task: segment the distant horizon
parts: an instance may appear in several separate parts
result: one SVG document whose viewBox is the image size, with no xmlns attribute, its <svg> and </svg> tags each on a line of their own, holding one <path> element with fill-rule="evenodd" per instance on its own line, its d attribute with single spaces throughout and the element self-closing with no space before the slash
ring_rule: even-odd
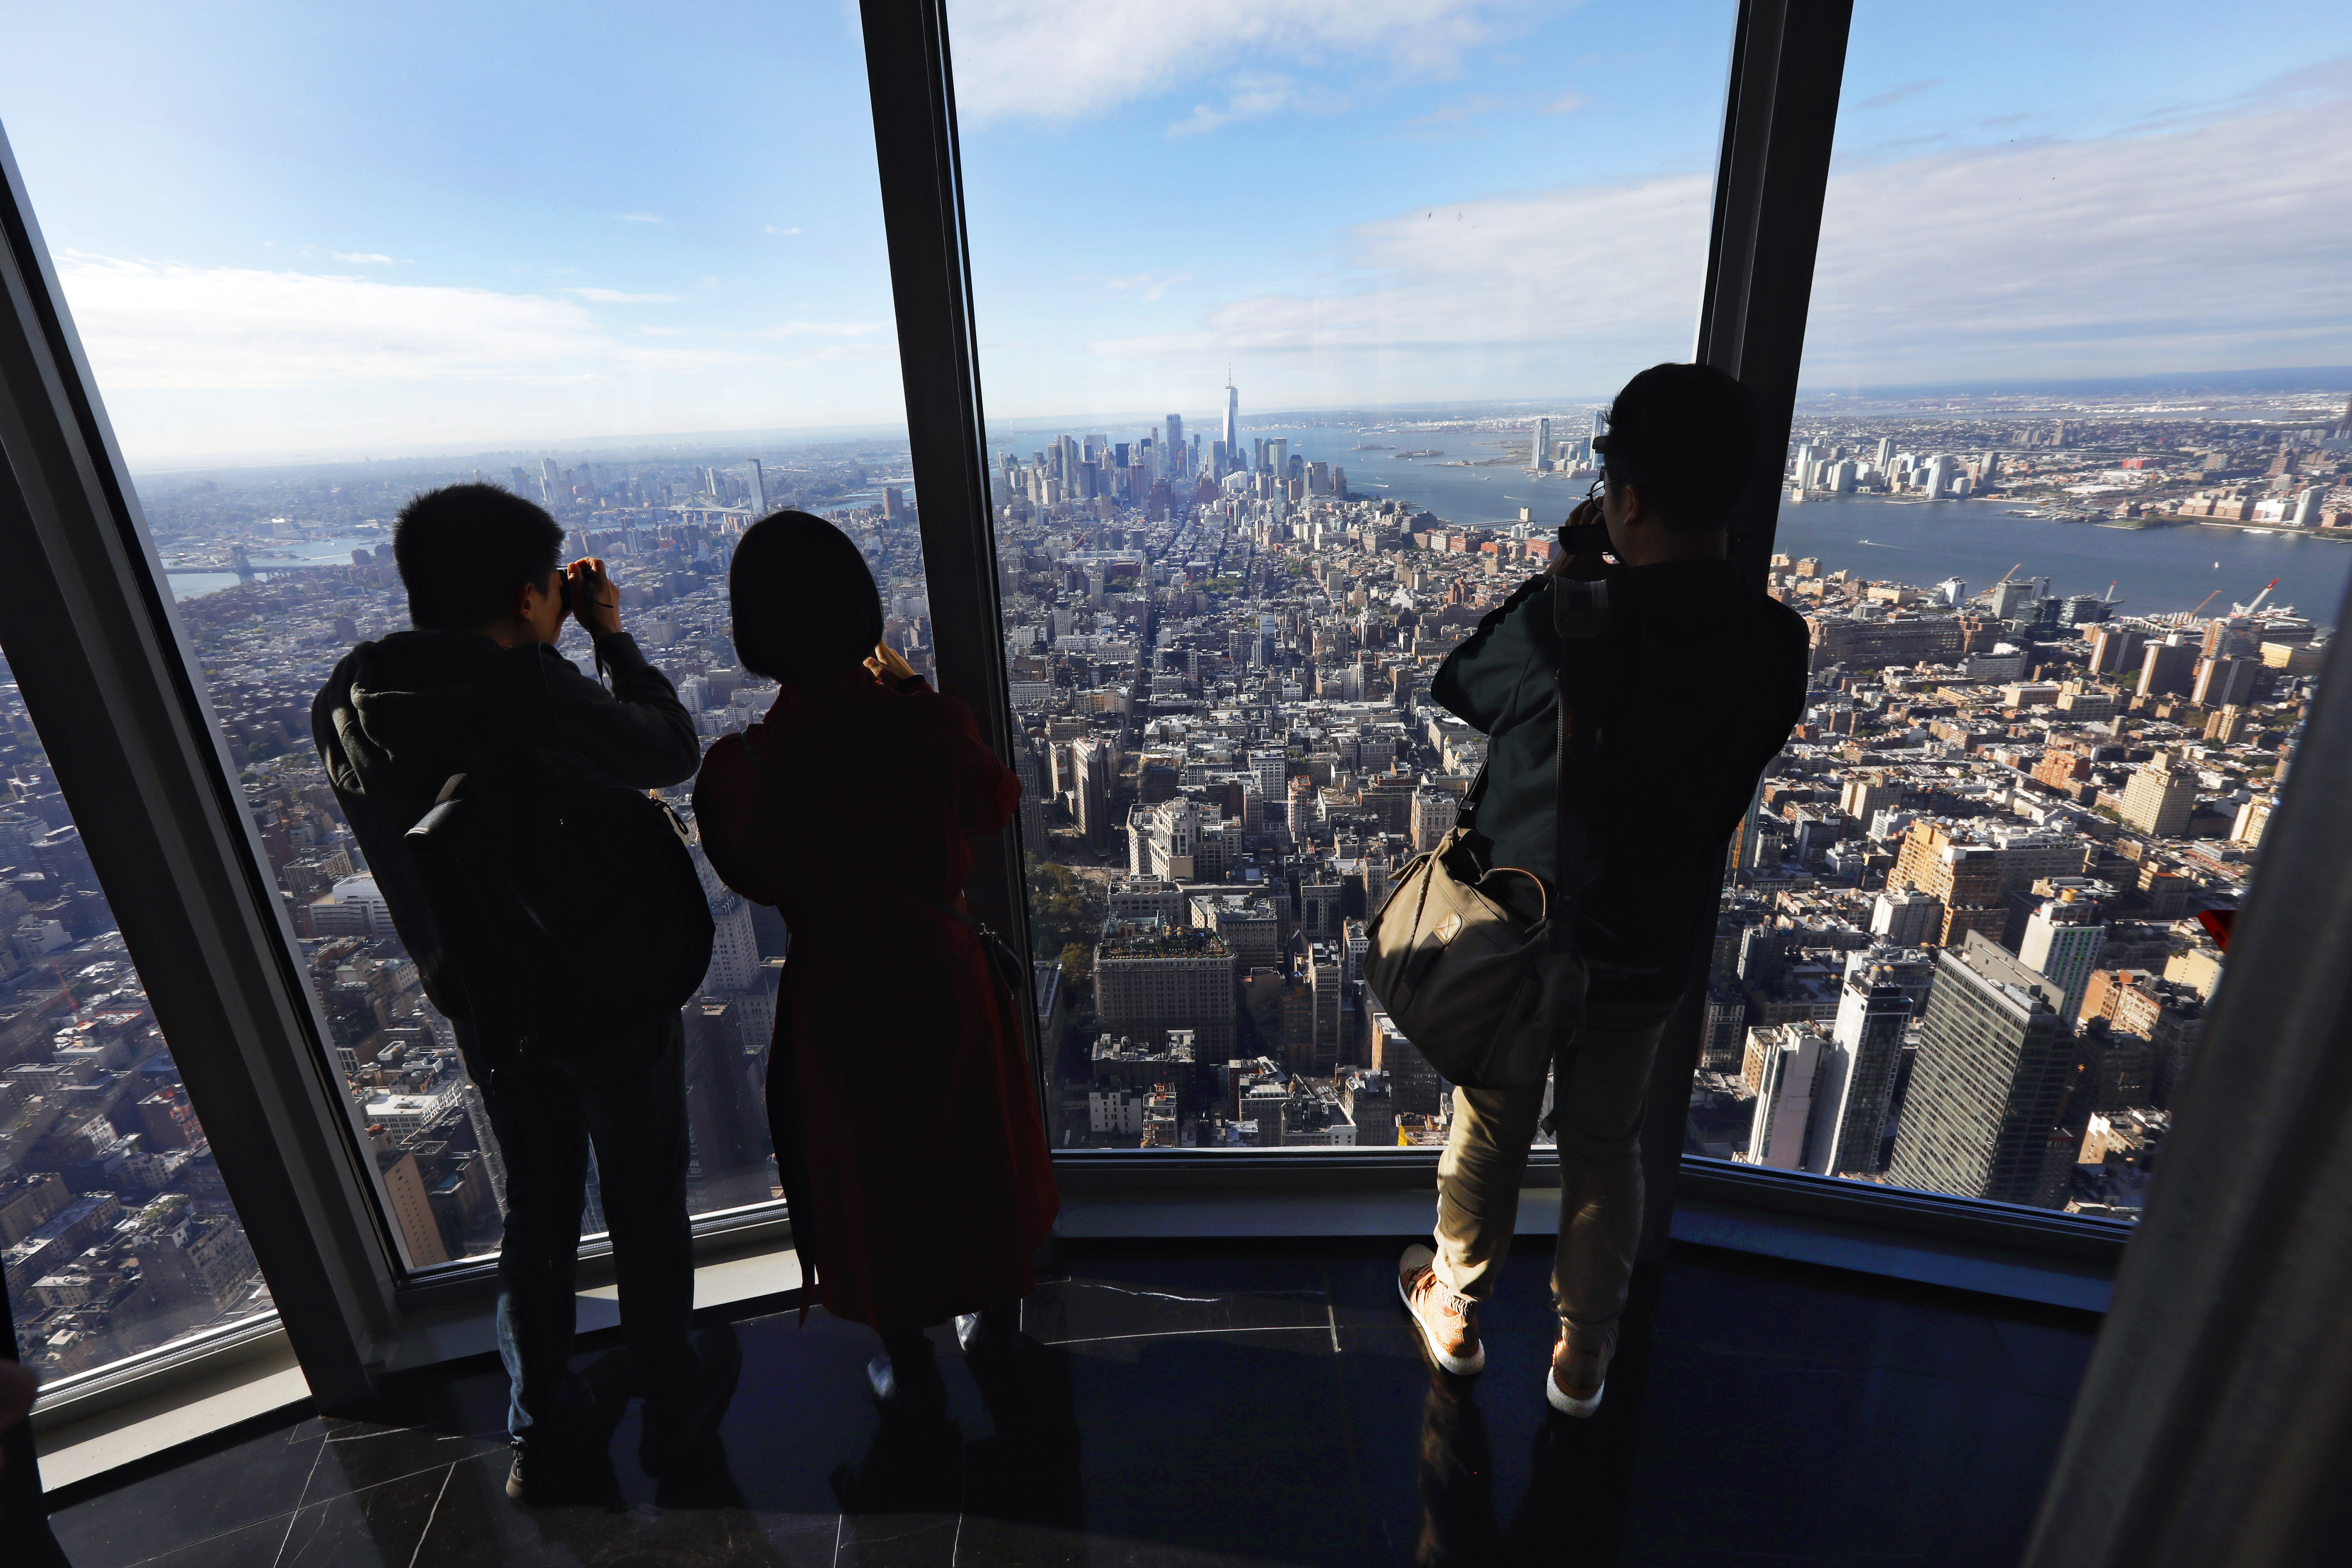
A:
<svg viewBox="0 0 2352 1568">
<path fill-rule="evenodd" d="M 905 426 L 866 422 L 832 426 L 796 426 L 569 437 L 536 443 L 517 441 L 485 446 L 354 447 L 327 452 L 296 449 L 144 458 L 126 453 L 125 463 L 132 475 L 193 477 L 205 473 L 440 461 L 488 463 L 560 454 L 648 455 L 657 448 L 717 447 L 722 452 L 908 441 Z M 2257 396 L 2325 395 L 2352 399 L 2352 365 L 2315 365 L 2243 370 L 2196 370 L 2115 377 L 2005 378 L 1875 385 L 1824 391 L 1801 384 L 1796 403 L 1801 413 L 1839 405 L 1878 404 L 1937 397 L 2081 396 L 2146 395 Z M 1396 420 L 1411 415 L 1488 418 L 1539 415 L 1605 405 L 1612 394 L 1568 394 L 1551 398 L 1453 399 L 1243 410 L 1244 427 L 1357 414 L 1371 420 Z M 989 441 L 1091 427 L 1159 424 L 1171 412 L 1204 429 L 1223 418 L 1221 405 L 1201 410 L 1124 411 L 992 417 L 986 422 Z M 1858 412 L 1897 417 L 1900 409 L 1874 408 Z M 1988 416 L 2014 415 L 2018 410 L 1987 409 Z"/>
</svg>

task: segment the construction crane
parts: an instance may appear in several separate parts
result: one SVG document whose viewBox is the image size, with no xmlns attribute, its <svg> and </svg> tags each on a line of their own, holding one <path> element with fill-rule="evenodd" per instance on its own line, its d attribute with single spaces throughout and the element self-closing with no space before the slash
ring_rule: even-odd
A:
<svg viewBox="0 0 2352 1568">
<path fill-rule="evenodd" d="M 2276 587 L 2280 579 L 2273 579 L 2254 598 L 2252 602 L 2242 605 L 2232 605 L 2236 616 L 2251 617 Z"/>
<path fill-rule="evenodd" d="M 2211 593 L 2193 609 L 2182 617 L 2180 624 L 2185 626 L 2194 621 L 2196 618 L 2221 591 L 2217 589 Z"/>
<path fill-rule="evenodd" d="M 2001 586 L 2012 579 L 2022 565 L 2021 560 L 2008 570 L 2000 579 L 1970 597 L 1972 602 L 1980 601 L 1990 605 Z"/>
</svg>

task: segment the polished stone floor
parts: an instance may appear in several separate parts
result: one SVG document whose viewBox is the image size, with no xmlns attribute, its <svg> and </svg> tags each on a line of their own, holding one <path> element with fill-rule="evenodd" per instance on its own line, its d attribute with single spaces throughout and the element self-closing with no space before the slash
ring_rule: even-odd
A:
<svg viewBox="0 0 2352 1568">
<path fill-rule="evenodd" d="M 716 1446 L 689 1478 L 656 1484 L 636 1469 L 635 1413 L 614 1429 L 610 1473 L 583 1477 L 578 1501 L 532 1510 L 506 1500 L 501 1379 L 481 1366 L 393 1388 L 376 1419 L 301 1419 L 215 1444 L 106 1492 L 66 1499 L 54 1524 L 78 1568 L 498 1564 L 1045 1564 L 1798 1563 L 2008 1564 L 2017 1560 L 2090 1346 L 2089 1320 L 1690 1247 L 1645 1282 L 1601 1415 L 1585 1423 L 1550 1418 L 1540 1392 L 1549 1345 L 1544 1284 L 1549 1248 L 1515 1253 L 1487 1321 L 1489 1369 L 1467 1384 L 1430 1372 L 1395 1300 L 1392 1247 L 1350 1241 L 1261 1246 L 1107 1245 L 1070 1250 L 1024 1310 L 1024 1343 L 998 1363 L 968 1368 L 942 1335 L 951 1402 L 946 1421 L 883 1421 L 865 1389 L 872 1337 L 816 1310 L 743 1321 L 744 1377 Z M 616 1369 L 593 1349 L 580 1359 L 596 1379 Z"/>
</svg>

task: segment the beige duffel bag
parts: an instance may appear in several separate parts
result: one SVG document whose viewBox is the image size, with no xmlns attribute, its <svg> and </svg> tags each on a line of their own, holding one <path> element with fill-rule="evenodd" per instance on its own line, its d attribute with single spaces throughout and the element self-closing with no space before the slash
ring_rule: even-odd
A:
<svg viewBox="0 0 2352 1568">
<path fill-rule="evenodd" d="M 1587 968 L 1572 940 L 1570 903 L 1538 872 L 1517 867 L 1482 867 L 1473 847 L 1475 826 L 1466 821 L 1452 829 L 1435 848 L 1408 862 L 1370 924 L 1365 983 L 1410 1041 L 1448 1081 L 1474 1088 L 1511 1088 L 1539 1082 L 1583 1011 Z M 1563 867 L 1584 864 L 1582 828 L 1595 735 L 1589 659 L 1569 659 L 1560 672 L 1555 742 L 1556 850 Z M 1561 579 L 1553 584 L 1554 628 L 1563 639 L 1597 637 L 1607 616 L 1605 586 Z M 1539 890 L 1539 915 L 1531 921 L 1494 895 L 1512 877 L 1532 879 Z M 1474 785 L 1466 816 L 1475 818 L 1478 788 Z"/>
<path fill-rule="evenodd" d="M 1366 983 L 1412 1044 L 1450 1081 L 1475 1088 L 1511 1088 L 1538 1081 L 1549 1068 L 1554 1050 L 1580 1013 L 1585 987 L 1584 965 L 1572 942 L 1556 938 L 1550 890 L 1540 876 L 1517 867 L 1496 868 L 1480 876 L 1469 843 L 1471 829 L 1456 826 L 1436 847 L 1407 863 L 1371 923 L 1365 968 Z M 1535 882 L 1544 912 L 1532 921 L 1499 899 L 1500 883 L 1517 877 Z"/>
</svg>

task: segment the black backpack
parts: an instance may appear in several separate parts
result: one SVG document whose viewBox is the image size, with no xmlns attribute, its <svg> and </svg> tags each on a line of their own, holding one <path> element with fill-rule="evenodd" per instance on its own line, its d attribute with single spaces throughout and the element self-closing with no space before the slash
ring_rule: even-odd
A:
<svg viewBox="0 0 2352 1568">
<path fill-rule="evenodd" d="M 562 1054 L 582 1054 L 676 1013 L 699 987 L 711 958 L 715 925 L 688 851 L 690 829 L 664 801 L 634 788 L 567 778 L 541 767 L 505 767 L 451 775 L 426 813 L 404 837 L 405 847 L 475 1018 L 519 1029 Z"/>
</svg>

